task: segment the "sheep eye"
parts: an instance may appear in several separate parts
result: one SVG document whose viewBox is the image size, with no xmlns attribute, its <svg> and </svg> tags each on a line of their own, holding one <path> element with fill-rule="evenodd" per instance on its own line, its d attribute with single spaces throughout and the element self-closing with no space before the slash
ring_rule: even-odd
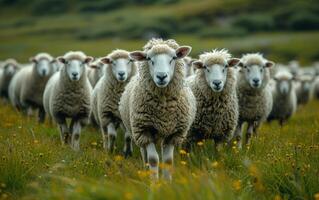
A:
<svg viewBox="0 0 319 200">
<path fill-rule="evenodd" d="M 222 72 L 225 73 L 225 71 L 226 67 L 224 68 L 223 68 Z"/>
<path fill-rule="evenodd" d="M 175 56 L 171 59 L 176 60 L 177 58 L 177 56 Z"/>
<path fill-rule="evenodd" d="M 207 72 L 211 72 L 210 71 L 207 67 L 208 66 L 203 66 L 206 68 Z"/>
</svg>

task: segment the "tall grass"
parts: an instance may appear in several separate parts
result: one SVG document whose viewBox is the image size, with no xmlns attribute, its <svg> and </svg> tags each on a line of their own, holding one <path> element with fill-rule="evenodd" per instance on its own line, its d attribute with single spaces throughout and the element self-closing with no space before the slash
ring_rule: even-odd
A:
<svg viewBox="0 0 319 200">
<path fill-rule="evenodd" d="M 109 154 L 102 149 L 101 135 L 93 128 L 87 127 L 81 137 L 81 152 L 73 152 L 69 146 L 61 146 L 56 126 L 47 124 L 41 125 L 37 124 L 35 119 L 22 116 L 4 102 L 0 103 L 0 118 L 1 122 L 0 127 L 0 177 L 1 197 L 32 199 L 314 199 L 319 191 L 319 112 L 319 102 L 313 101 L 309 105 L 302 107 L 286 126 L 281 128 L 277 123 L 266 124 L 261 127 L 260 134 L 247 149 L 240 151 L 234 147 L 229 149 L 223 148 L 218 152 L 213 152 L 212 142 L 208 141 L 198 143 L 193 153 L 187 154 L 180 149 L 175 151 L 175 165 L 173 171 L 174 180 L 170 183 L 161 180 L 157 182 L 150 182 L 148 171 L 143 168 L 137 147 L 132 158 L 126 160 L 122 157 L 120 148 L 113 154 Z"/>
</svg>

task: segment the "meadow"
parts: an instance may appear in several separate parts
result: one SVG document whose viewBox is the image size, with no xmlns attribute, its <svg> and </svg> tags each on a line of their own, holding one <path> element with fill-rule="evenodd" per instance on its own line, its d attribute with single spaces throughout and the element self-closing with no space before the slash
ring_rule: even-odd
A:
<svg viewBox="0 0 319 200">
<path fill-rule="evenodd" d="M 134 153 L 132 158 L 124 159 L 119 147 L 113 155 L 103 150 L 101 134 L 92 127 L 86 127 L 81 137 L 81 152 L 75 152 L 69 147 L 60 145 L 59 133 L 56 126 L 47 122 L 43 125 L 37 123 L 35 118 L 28 118 L 20 114 L 4 101 L 0 101 L 0 159 L 0 199 L 268 199 L 319 199 L 319 101 L 314 100 L 307 105 L 299 108 L 297 113 L 284 127 L 280 127 L 277 123 L 265 124 L 261 127 L 259 136 L 253 139 L 251 146 L 243 150 L 238 150 L 235 146 L 229 149 L 224 147 L 218 152 L 213 152 L 213 143 L 208 141 L 199 142 L 192 154 L 187 154 L 181 149 L 175 151 L 175 165 L 173 171 L 173 182 L 167 182 L 161 179 L 157 182 L 150 181 L 148 171 L 143 168 L 138 149 L 134 145 Z"/>
</svg>

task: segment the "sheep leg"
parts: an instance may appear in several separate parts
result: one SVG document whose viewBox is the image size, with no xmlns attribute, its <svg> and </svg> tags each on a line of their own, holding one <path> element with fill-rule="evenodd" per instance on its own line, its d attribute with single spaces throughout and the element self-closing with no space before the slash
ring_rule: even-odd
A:
<svg viewBox="0 0 319 200">
<path fill-rule="evenodd" d="M 159 158 L 158 154 L 156 150 L 156 147 L 154 143 L 149 143 L 151 144 L 146 145 L 147 158 L 149 166 L 149 167 L 151 174 L 151 178 L 154 179 L 158 179 L 159 175 L 159 166 L 158 168 L 159 162 Z"/>
<path fill-rule="evenodd" d="M 258 129 L 260 125 L 260 122 L 255 122 L 253 125 L 253 135 L 257 137 L 258 133 Z"/>
<path fill-rule="evenodd" d="M 250 145 L 251 141 L 251 138 L 253 134 L 254 128 L 254 124 L 253 123 L 249 123 L 248 126 L 246 134 L 246 145 Z"/>
<path fill-rule="evenodd" d="M 39 108 L 38 117 L 38 122 L 40 123 L 44 123 L 45 119 L 45 111 L 43 107 L 41 107 Z"/>
<path fill-rule="evenodd" d="M 237 143 L 237 145 L 238 149 L 242 149 L 242 123 L 237 122 L 239 123 L 238 124 L 234 133 L 234 136 L 233 137 Z M 232 147 L 232 144 L 231 145 Z"/>
<path fill-rule="evenodd" d="M 58 125 L 60 132 L 60 136 L 62 144 L 63 145 L 68 144 L 69 142 L 69 132 L 65 119 L 61 121 L 63 122 L 58 124 Z"/>
<path fill-rule="evenodd" d="M 108 141 L 108 150 L 111 152 L 113 152 L 115 143 L 116 136 L 117 134 L 114 124 L 112 122 L 107 125 Z"/>
<path fill-rule="evenodd" d="M 101 126 L 101 129 L 103 141 L 103 147 L 106 151 L 107 147 L 107 137 L 108 133 L 107 130 L 107 126 Z"/>
<path fill-rule="evenodd" d="M 140 150 L 143 162 L 145 168 L 147 165 L 147 151 L 145 147 L 141 147 Z"/>
<path fill-rule="evenodd" d="M 72 128 L 72 134 L 71 147 L 76 151 L 80 150 L 80 137 L 81 129 L 81 125 L 80 121 L 75 121 L 71 124 L 73 125 Z"/>
<path fill-rule="evenodd" d="M 126 129 L 125 136 L 124 152 L 124 155 L 126 158 L 132 156 L 132 148 L 133 150 L 132 142 L 131 133 L 127 130 Z"/>
<path fill-rule="evenodd" d="M 174 148 L 175 147 L 171 144 L 166 144 L 162 143 L 162 161 L 164 164 L 162 171 L 163 169 L 163 178 L 170 181 L 172 180 L 171 172 L 173 164 Z"/>
</svg>

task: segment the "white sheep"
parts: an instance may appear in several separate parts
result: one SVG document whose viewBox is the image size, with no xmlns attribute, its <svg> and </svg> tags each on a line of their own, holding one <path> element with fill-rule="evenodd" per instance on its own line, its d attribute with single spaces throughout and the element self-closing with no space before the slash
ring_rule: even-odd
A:
<svg viewBox="0 0 319 200">
<path fill-rule="evenodd" d="M 172 179 L 169 168 L 173 163 L 173 154 L 175 145 L 182 142 L 188 131 L 194 119 L 196 111 L 196 100 L 189 87 L 185 86 L 185 72 L 182 59 L 190 53 L 192 47 L 186 46 L 180 46 L 173 40 L 151 39 L 144 47 L 144 51 L 138 51 L 130 53 L 130 57 L 140 62 L 137 75 L 133 77 L 126 87 L 120 101 L 119 111 L 124 124 L 128 132 L 131 133 L 136 144 L 140 147 L 142 156 L 144 163 L 147 163 L 152 173 L 153 177 L 158 178 L 158 171 L 159 157 L 155 145 L 161 139 L 162 156 L 163 162 L 166 166 L 163 170 L 163 176 L 168 179 Z"/>
<path fill-rule="evenodd" d="M 239 102 L 239 118 L 237 128 L 235 132 L 234 137 L 237 141 L 238 147 L 242 149 L 242 124 L 247 121 L 248 125 L 246 135 L 246 143 L 249 144 L 250 143 L 250 139 L 253 134 L 257 135 L 257 129 L 260 124 L 267 119 L 268 116 L 271 111 L 273 102 L 272 96 L 271 89 L 268 84 L 270 77 L 269 67 L 273 67 L 274 63 L 265 59 L 262 55 L 258 53 L 252 54 L 247 54 L 242 57 L 240 62 L 238 66 L 241 68 L 238 74 L 237 87 L 237 91 Z"/>
<path fill-rule="evenodd" d="M 89 80 L 93 88 L 94 88 L 97 83 L 99 80 L 104 74 L 105 68 L 104 70 L 105 66 L 101 61 L 100 63 L 100 59 L 96 59 L 96 60 L 90 63 L 89 66 L 87 74 Z"/>
<path fill-rule="evenodd" d="M 275 75 L 271 85 L 272 85 L 273 105 L 272 110 L 267 119 L 267 121 L 278 120 L 280 125 L 283 126 L 284 122 L 285 122 L 295 113 L 297 106 L 297 98 L 294 86 L 293 75 L 287 70 L 279 70 Z"/>
<path fill-rule="evenodd" d="M 92 88 L 87 77 L 86 72 L 87 64 L 93 60 L 93 58 L 85 55 L 83 52 L 75 51 L 70 51 L 63 56 L 57 58 L 63 65 L 59 72 L 56 73 L 52 76 L 47 85 L 43 97 L 45 110 L 58 125 L 60 131 L 62 144 L 67 144 L 71 141 L 71 146 L 75 151 L 80 149 L 79 139 L 80 141 L 81 127 L 86 124 L 87 124 L 90 110 L 90 99 L 92 91 Z M 71 122 L 69 128 L 66 121 L 67 118 L 71 118 Z"/>
<path fill-rule="evenodd" d="M 19 65 L 16 60 L 12 59 L 7 59 L 7 60 L 3 62 L 1 67 L 0 84 L 0 96 L 7 99 L 9 98 L 8 93 L 9 85 L 12 78 L 15 74 L 20 68 Z"/>
<path fill-rule="evenodd" d="M 232 138 L 234 132 L 236 128 L 238 119 L 238 101 L 236 89 L 236 72 L 231 68 L 238 64 L 239 59 L 235 58 L 232 58 L 228 51 L 223 49 L 224 50 L 215 50 L 200 55 L 200 59 L 193 62 L 194 67 L 197 68 L 196 74 L 187 79 L 188 83 L 192 90 L 197 102 L 197 111 L 195 119 L 190 129 L 190 132 L 187 136 L 187 150 L 192 143 L 195 143 L 204 139 L 213 139 L 217 145 L 221 142 L 229 142 Z"/>
<path fill-rule="evenodd" d="M 45 112 L 43 106 L 43 101 L 42 99 L 45 86 L 47 82 L 50 77 L 54 72 L 53 68 L 51 64 L 54 60 L 52 56 L 46 53 L 39 53 L 34 57 L 30 58 L 31 64 L 27 66 L 22 67 L 22 69 L 18 71 L 11 81 L 9 88 L 9 93 L 10 100 L 14 106 L 24 111 L 32 109 L 39 109 L 39 113 L 38 119 L 40 123 L 44 122 L 45 118 Z"/>
<path fill-rule="evenodd" d="M 117 134 L 116 130 L 122 122 L 121 123 L 120 115 L 118 109 L 120 98 L 123 92 L 125 87 L 130 80 L 132 76 L 136 74 L 136 64 L 131 60 L 129 56 L 129 52 L 124 50 L 115 50 L 107 56 L 99 60 L 107 65 L 105 69 L 104 75 L 98 82 L 95 87 L 93 91 L 92 100 L 92 113 L 95 121 L 99 126 L 102 132 L 104 148 L 106 149 L 108 148 L 112 153 Z M 126 132 L 125 139 L 124 152 L 125 156 L 129 156 L 132 154 L 132 150 L 131 135 Z"/>
<path fill-rule="evenodd" d="M 295 86 L 296 84 L 295 88 L 297 96 L 297 99 L 298 105 L 303 105 L 307 103 L 312 99 L 314 90 L 313 83 L 314 79 L 315 79 L 313 75 L 305 74 L 301 74 L 303 75 L 299 75 L 296 77 Z"/>
<path fill-rule="evenodd" d="M 313 93 L 316 98 L 319 99 L 319 62 L 315 62 L 314 65 L 315 76 L 313 84 L 314 91 L 313 92 L 315 93 Z"/>
</svg>

